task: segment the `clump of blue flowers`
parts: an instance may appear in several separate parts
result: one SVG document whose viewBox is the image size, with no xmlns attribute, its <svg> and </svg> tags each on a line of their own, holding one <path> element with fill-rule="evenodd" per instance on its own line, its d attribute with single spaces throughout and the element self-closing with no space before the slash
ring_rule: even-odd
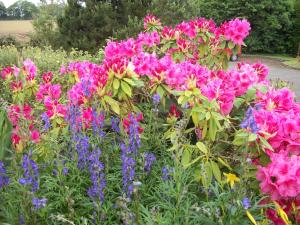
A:
<svg viewBox="0 0 300 225">
<path fill-rule="evenodd" d="M 242 203 L 245 210 L 249 209 L 251 206 L 249 198 L 245 197 L 244 199 L 243 197 Z"/>
<path fill-rule="evenodd" d="M 19 183 L 25 186 L 31 187 L 31 191 L 34 193 L 39 189 L 39 177 L 38 166 L 36 162 L 32 159 L 30 158 L 32 154 L 31 150 L 28 156 L 26 153 L 23 157 L 22 167 L 24 172 L 23 177 L 19 179 Z M 33 204 L 35 210 L 37 210 L 46 206 L 47 200 L 46 198 L 42 198 L 40 199 L 34 196 L 33 196 L 32 200 L 32 204 Z"/>
<path fill-rule="evenodd" d="M 163 181 L 167 181 L 167 180 L 171 179 L 172 175 L 171 177 L 171 173 L 173 172 L 173 169 L 169 169 L 168 167 L 164 166 L 162 168 L 162 179 Z"/>
<path fill-rule="evenodd" d="M 155 106 L 159 106 L 157 105 L 159 104 L 161 99 L 159 94 L 155 93 L 152 98 L 153 103 Z"/>
<path fill-rule="evenodd" d="M 66 168 L 66 161 L 64 160 L 60 163 L 59 163 L 55 160 L 54 159 L 54 164 L 55 168 L 53 170 L 53 174 L 54 176 L 58 176 L 58 174 L 61 168 L 61 173 L 61 174 L 65 176 L 67 175 L 69 170 L 67 166 Z M 61 165 L 62 166 L 62 170 L 61 167 Z"/>
<path fill-rule="evenodd" d="M 44 123 L 44 130 L 47 131 L 50 129 L 51 125 L 50 120 L 47 114 L 46 113 L 45 111 L 41 116 L 42 120 Z"/>
<path fill-rule="evenodd" d="M 32 203 L 33 205 L 35 210 L 39 210 L 38 209 L 46 207 L 47 201 L 47 199 L 46 198 L 42 198 L 40 199 L 35 197 L 32 199 Z"/>
<path fill-rule="evenodd" d="M 0 189 L 4 188 L 3 187 L 8 185 L 10 180 L 9 179 L 9 178 L 6 173 L 6 170 L 4 166 L 4 163 L 0 161 Z"/>
<path fill-rule="evenodd" d="M 155 155 L 154 154 L 149 152 L 145 152 L 144 155 L 145 162 L 144 165 L 144 171 L 148 174 L 150 173 L 152 165 L 153 165 L 153 163 L 156 159 Z"/>
<path fill-rule="evenodd" d="M 92 123 L 93 135 L 96 136 L 96 135 L 102 137 L 106 136 L 105 135 L 105 132 L 103 131 L 105 115 L 104 112 L 100 112 L 99 115 L 95 109 L 93 109 L 92 112 L 93 118 Z"/>
<path fill-rule="evenodd" d="M 141 145 L 138 120 L 135 118 L 133 114 L 129 114 L 129 127 L 128 132 L 129 138 L 128 147 L 123 141 L 120 145 L 121 151 L 122 166 L 123 184 L 123 191 L 129 199 L 131 198 L 134 188 L 134 184 L 133 184 L 135 173 L 136 160 L 135 159 L 138 155 L 138 149 L 139 149 Z"/>
<path fill-rule="evenodd" d="M 120 119 L 117 117 L 112 116 L 111 119 L 111 127 L 114 132 L 119 133 L 120 133 L 120 126 L 119 128 Z"/>
<path fill-rule="evenodd" d="M 259 129 L 256 122 L 255 121 L 255 120 L 253 112 L 253 108 L 251 107 L 249 107 L 246 113 L 246 115 L 240 126 L 241 128 L 245 129 L 249 128 L 250 129 L 252 133 L 256 133 L 260 130 Z"/>
<path fill-rule="evenodd" d="M 121 143 L 120 146 L 121 150 L 122 170 L 123 191 L 129 199 L 130 198 L 131 198 L 134 188 L 133 182 L 134 180 L 135 172 L 135 168 L 136 162 L 132 156 L 130 149 L 123 143 Z"/>
<path fill-rule="evenodd" d="M 93 151 L 89 157 L 89 166 L 90 178 L 92 182 L 92 186 L 88 189 L 88 194 L 91 199 L 95 202 L 99 202 L 102 204 L 104 201 L 104 189 L 106 185 L 106 181 L 104 171 L 104 164 L 100 161 L 101 151 L 100 149 L 97 149 Z"/>
<path fill-rule="evenodd" d="M 23 175 L 23 177 L 19 179 L 19 183 L 23 185 L 30 186 L 31 186 L 31 188 L 32 192 L 36 192 L 39 188 L 38 177 L 39 177 L 38 166 L 34 160 L 30 159 L 31 153 L 29 155 L 25 154 L 23 157 L 22 167 L 24 172 Z"/>
</svg>

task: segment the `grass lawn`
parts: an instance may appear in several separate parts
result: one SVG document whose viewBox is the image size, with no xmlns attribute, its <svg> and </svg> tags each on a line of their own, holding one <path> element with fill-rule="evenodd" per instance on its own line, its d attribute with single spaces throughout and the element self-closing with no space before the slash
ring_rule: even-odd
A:
<svg viewBox="0 0 300 225">
<path fill-rule="evenodd" d="M 0 36 L 7 36 L 9 35 L 15 37 L 18 41 L 22 42 L 26 42 L 30 40 L 29 35 L 34 32 L 34 31 L 31 20 L 9 20 L 7 21 L 3 20 L 5 21 L 0 21 Z"/>
<path fill-rule="evenodd" d="M 297 69 L 300 69 L 300 60 L 299 60 L 296 58 L 292 57 L 288 55 L 280 54 L 250 54 L 252 55 L 248 54 L 250 55 L 246 55 L 244 56 L 262 57 L 274 59 L 281 61 L 284 65 Z"/>
<path fill-rule="evenodd" d="M 300 69 L 300 60 L 295 58 L 291 59 L 288 60 L 283 62 L 284 64 L 294 68 L 296 68 Z"/>
</svg>

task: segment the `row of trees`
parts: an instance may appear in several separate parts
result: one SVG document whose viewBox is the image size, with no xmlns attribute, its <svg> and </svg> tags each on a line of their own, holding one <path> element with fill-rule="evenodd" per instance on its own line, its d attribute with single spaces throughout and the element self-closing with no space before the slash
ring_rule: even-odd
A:
<svg viewBox="0 0 300 225">
<path fill-rule="evenodd" d="M 38 8 L 32 3 L 28 1 L 24 0 L 19 0 L 7 8 L 5 6 L 3 2 L 1 0 L 0 3 L 0 20 L 4 20 L 6 19 L 13 20 L 11 19 L 23 20 L 32 19 L 34 14 L 35 14 L 38 12 Z"/>
</svg>

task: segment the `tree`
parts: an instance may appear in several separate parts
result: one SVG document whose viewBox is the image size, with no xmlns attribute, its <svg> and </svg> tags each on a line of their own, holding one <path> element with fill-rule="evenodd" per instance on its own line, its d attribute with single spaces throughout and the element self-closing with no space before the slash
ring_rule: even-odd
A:
<svg viewBox="0 0 300 225">
<path fill-rule="evenodd" d="M 150 7 L 148 11 L 156 16 L 161 19 L 162 22 L 166 25 L 173 25 L 182 22 L 182 21 L 187 19 L 191 19 L 192 16 L 191 13 L 186 11 L 186 5 L 187 7 L 189 1 L 173 0 L 174 1 L 168 0 L 152 0 Z"/>
<path fill-rule="evenodd" d="M 105 43 L 105 39 L 112 35 L 113 30 L 117 28 L 117 24 L 116 15 L 111 2 L 110 1 L 90 0 L 81 1 L 77 0 L 68 0 L 68 4 L 65 8 L 64 15 L 58 18 L 58 23 L 59 31 L 61 38 L 61 44 L 64 48 L 69 49 L 73 47 L 78 48 L 82 50 L 88 50 L 94 52 Z"/>
<path fill-rule="evenodd" d="M 38 12 L 38 8 L 32 3 L 25 0 L 19 0 L 9 7 L 7 9 L 7 14 L 10 19 L 32 19 L 34 14 Z"/>
<path fill-rule="evenodd" d="M 34 36 L 31 39 L 34 44 L 37 44 L 45 46 L 46 45 L 51 45 L 55 48 L 58 43 L 58 37 L 57 24 L 56 22 L 57 18 L 63 15 L 63 11 L 65 6 L 64 2 L 63 2 L 56 0 L 57 1 L 52 0 L 48 5 L 46 1 L 41 1 L 41 3 L 39 6 L 39 11 L 34 17 L 34 19 L 32 23 L 34 28 L 35 32 Z"/>
<path fill-rule="evenodd" d="M 5 19 L 7 15 L 6 14 L 6 8 L 3 2 L 1 0 L 0 2 L 0 19 Z"/>
<path fill-rule="evenodd" d="M 294 23 L 294 30 L 293 34 L 294 44 L 294 52 L 296 53 L 299 58 L 300 54 L 300 0 L 296 0 L 294 7 L 295 11 L 294 16 L 295 14 L 293 25 Z"/>
<path fill-rule="evenodd" d="M 249 38 L 247 38 L 246 42 L 248 46 L 247 49 L 250 52 L 260 52 L 281 53 L 290 51 L 291 47 L 292 20 L 293 8 L 293 0 L 241 0 L 237 1 L 227 0 L 212 0 L 208 1 L 204 0 L 190 0 L 192 3 L 190 10 L 192 14 L 214 19 L 215 21 L 219 23 L 225 20 L 229 20 L 236 17 L 240 17 L 248 19 L 250 21 L 252 29 Z"/>
</svg>

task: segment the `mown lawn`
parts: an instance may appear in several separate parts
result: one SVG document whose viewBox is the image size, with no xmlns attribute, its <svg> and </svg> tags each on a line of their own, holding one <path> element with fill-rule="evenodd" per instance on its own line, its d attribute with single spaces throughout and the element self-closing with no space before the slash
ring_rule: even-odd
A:
<svg viewBox="0 0 300 225">
<path fill-rule="evenodd" d="M 281 61 L 284 65 L 297 69 L 300 69 L 300 59 L 295 58 L 288 55 L 280 54 L 260 54 L 254 55 L 250 54 L 252 55 L 243 55 L 246 56 L 253 56 L 269 58 L 274 59 Z"/>
<path fill-rule="evenodd" d="M 12 20 L 8 21 L 0 21 L 0 36 L 10 36 L 8 35 L 15 37 L 18 41 L 25 42 L 29 41 L 30 39 L 29 34 L 35 31 L 34 30 L 32 24 L 32 20 Z"/>
</svg>

